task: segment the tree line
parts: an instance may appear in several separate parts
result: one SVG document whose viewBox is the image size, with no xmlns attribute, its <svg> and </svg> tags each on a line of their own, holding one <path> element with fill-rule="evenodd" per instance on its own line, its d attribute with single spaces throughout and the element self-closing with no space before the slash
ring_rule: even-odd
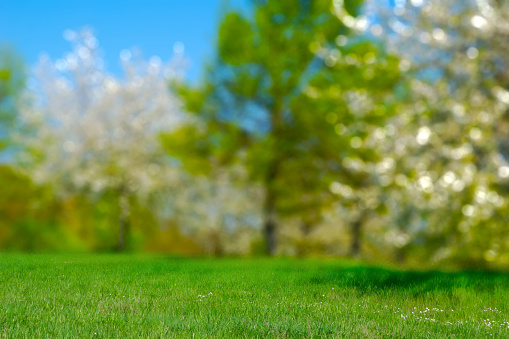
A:
<svg viewBox="0 0 509 339">
<path fill-rule="evenodd" d="M 466 265 L 508 264 L 509 234 L 506 227 L 509 168 L 506 136 L 509 99 L 508 55 L 509 7 L 507 1 L 385 1 L 335 0 L 252 0 L 248 11 L 229 9 L 223 14 L 217 33 L 215 56 L 209 61 L 198 84 L 189 84 L 184 81 L 185 55 L 176 47 L 173 59 L 165 63 L 156 56 L 146 60 L 136 51 L 122 51 L 123 78 L 115 77 L 105 70 L 97 40 L 90 30 L 65 32 L 73 51 L 55 62 L 43 56 L 35 68 L 31 85 L 25 89 L 23 68 L 9 51 L 0 55 L 0 136 L 7 159 L 0 175 L 6 189 L 0 204 L 0 245 L 17 239 L 45 239 L 50 249 L 65 234 L 65 243 L 93 250 L 109 248 L 178 248 L 218 255 L 254 253 L 302 255 L 331 254 L 394 260 L 401 262 L 451 261 Z M 29 241 L 22 241 L 22 249 L 37 247 Z M 161 241 L 163 230 L 173 240 Z"/>
</svg>

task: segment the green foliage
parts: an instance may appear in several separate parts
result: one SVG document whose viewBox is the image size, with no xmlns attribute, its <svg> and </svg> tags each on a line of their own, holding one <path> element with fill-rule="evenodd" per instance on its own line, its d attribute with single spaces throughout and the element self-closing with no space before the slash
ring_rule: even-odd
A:
<svg viewBox="0 0 509 339">
<path fill-rule="evenodd" d="M 7 82 L 10 78 L 11 74 L 8 70 L 4 69 L 1 69 L 0 72 L 0 81 L 2 81 Z"/>
<path fill-rule="evenodd" d="M 81 69 L 54 73 L 53 63 L 43 63 L 38 73 L 47 92 L 43 107 L 24 105 L 15 107 L 24 84 L 24 72 L 19 57 L 9 49 L 0 48 L 0 149 L 12 145 L 11 130 L 18 132 L 17 109 L 34 125 L 18 139 L 33 161 L 23 163 L 39 181 L 52 182 L 55 186 L 39 185 L 9 166 L 0 166 L 0 250 L 81 250 L 110 251 L 122 225 L 127 225 L 126 248 L 132 250 L 222 255 L 229 253 L 258 255 L 265 250 L 276 254 L 275 235 L 280 235 L 279 253 L 293 255 L 358 255 L 362 248 L 362 256 L 421 265 L 427 262 L 455 263 L 464 267 L 486 267 L 509 264 L 508 212 L 509 174 L 509 87 L 507 29 L 509 21 L 508 2 L 478 2 L 455 0 L 402 2 L 394 6 L 392 1 L 371 1 L 369 9 L 387 5 L 381 12 L 364 13 L 382 18 L 364 21 L 361 0 L 254 0 L 246 12 L 227 11 L 218 27 L 217 50 L 198 86 L 174 83 L 169 87 L 182 98 L 187 121 L 182 124 L 166 119 L 174 98 L 165 88 L 163 67 L 124 60 L 135 73 L 126 74 L 125 82 L 104 75 L 104 86 L 95 87 L 97 72 L 103 72 L 101 59 L 91 63 L 89 57 L 101 55 L 89 44 L 90 32 L 82 32 L 73 49 Z M 169 129 L 158 137 L 165 150 L 155 146 L 148 130 L 165 120 Z M 85 89 L 75 84 L 90 84 L 90 96 L 97 97 L 97 90 L 102 88 L 101 100 L 91 105 L 80 105 Z M 262 223 L 265 237 L 254 234 Z M 365 280 L 355 287 L 371 288 Z M 67 89 L 61 79 L 73 80 Z M 87 47 L 91 53 L 75 52 Z M 400 285 L 407 279 L 393 278 Z M 81 109 L 89 106 L 88 117 Z"/>
<path fill-rule="evenodd" d="M 10 142 L 9 135 L 15 126 L 17 116 L 16 107 L 16 99 L 23 88 L 25 83 L 25 71 L 23 63 L 19 55 L 10 48 L 6 46 L 0 45 L 0 151 L 11 143 Z"/>
<path fill-rule="evenodd" d="M 223 125 L 221 129 L 211 126 L 207 129 L 194 125 L 189 124 L 181 127 L 171 133 L 165 133 L 161 134 L 160 139 L 164 147 L 172 156 L 183 160 L 184 168 L 191 173 L 196 174 L 211 173 L 214 164 L 218 165 L 232 162 L 232 158 L 238 144 L 242 142 L 243 135 L 241 130 L 233 124 Z"/>
<path fill-rule="evenodd" d="M 0 251 L 110 251 L 115 249 L 118 229 L 112 229 L 111 225 L 118 223 L 119 213 L 118 195 L 114 192 L 108 192 L 92 200 L 82 195 L 66 196 L 56 196 L 50 186 L 36 184 L 29 178 L 7 165 L 1 165 L 0 170 L 0 184 L 2 188 L 0 196 Z M 201 253 L 201 249 L 189 239 L 175 230 L 168 232 L 161 231 L 153 213 L 133 197 L 130 203 L 131 213 L 130 234 L 126 242 L 126 249 L 134 251 L 144 249 L 161 252 L 194 254 Z"/>
<path fill-rule="evenodd" d="M 457 338 L 508 337 L 507 324 L 509 297 L 506 287 L 509 282 L 508 273 L 471 271 L 454 273 L 406 271 L 359 266 L 335 260 L 297 260 L 230 259 L 214 260 L 125 255 L 33 255 L 1 254 L 0 259 L 0 321 L 5 337 L 152 337 L 181 338 L 185 337 L 242 338 L 286 337 L 295 338 L 321 337 L 368 338 L 388 337 L 409 338 Z"/>
<path fill-rule="evenodd" d="M 339 34 L 354 35 L 334 14 L 332 1 L 254 1 L 251 15 L 245 15 L 232 11 L 225 14 L 218 30 L 218 55 L 214 63 L 208 68 L 204 81 L 195 89 L 182 84 L 174 86 L 184 101 L 185 108 L 195 114 L 197 121 L 163 137 L 163 142 L 171 155 L 179 158 L 190 171 L 240 161 L 246 166 L 253 181 L 261 183 L 266 191 L 265 208 L 265 229 L 273 211 L 282 216 L 296 216 L 313 223 L 319 222 L 322 208 L 327 208 L 336 198 L 330 194 L 328 188 L 331 182 L 340 178 L 353 186 L 369 185 L 364 178 L 357 178 L 342 166 L 342 159 L 348 156 L 362 157 L 364 161 L 376 160 L 377 154 L 371 149 L 354 149 L 350 146 L 352 137 L 366 139 L 372 131 L 369 126 L 382 125 L 393 112 L 391 105 L 385 98 L 399 80 L 398 63 L 396 58 L 385 53 L 383 47 L 372 41 L 360 37 L 351 39 L 348 44 L 338 47 L 335 42 Z M 362 91 L 378 103 L 361 113 L 346 101 L 346 94 L 352 91 Z M 358 14 L 361 1 L 345 1 L 345 10 L 352 15 Z M 350 132 L 346 135 L 338 135 L 339 124 Z"/>
<path fill-rule="evenodd" d="M 23 250 L 28 251 L 54 249 L 63 249 L 72 247 L 68 234 L 61 226 L 58 221 L 59 204 L 53 196 L 49 187 L 35 186 L 30 179 L 18 173 L 9 166 L 3 165 L 0 169 L 0 187 L 2 187 L 2 194 L 0 194 L 0 250 Z"/>
<path fill-rule="evenodd" d="M 254 62 L 255 48 L 254 34 L 248 21 L 237 13 L 232 12 L 227 14 L 224 18 L 219 30 L 218 48 L 218 52 L 222 60 L 233 65 L 240 65 L 245 63 Z"/>
</svg>

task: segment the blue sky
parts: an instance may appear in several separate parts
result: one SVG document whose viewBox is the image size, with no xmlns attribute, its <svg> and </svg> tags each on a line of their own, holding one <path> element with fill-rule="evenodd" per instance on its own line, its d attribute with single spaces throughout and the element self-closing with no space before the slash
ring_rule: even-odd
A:
<svg viewBox="0 0 509 339">
<path fill-rule="evenodd" d="M 78 30 L 84 26 L 93 28 L 107 63 L 108 70 L 115 74 L 120 74 L 119 57 L 120 50 L 137 46 L 146 58 L 156 54 L 166 61 L 171 57 L 174 43 L 181 42 L 185 44 L 185 54 L 191 63 L 188 72 L 188 79 L 196 80 L 200 74 L 203 61 L 212 56 L 218 21 L 225 1 L 216 0 L 89 0 L 0 0 L 0 43 L 11 43 L 30 65 L 34 64 L 41 52 L 47 52 L 52 59 L 57 59 L 70 49 L 70 44 L 61 36 L 66 29 Z M 229 0 L 232 6 L 238 7 L 246 4 L 246 0 Z"/>
</svg>

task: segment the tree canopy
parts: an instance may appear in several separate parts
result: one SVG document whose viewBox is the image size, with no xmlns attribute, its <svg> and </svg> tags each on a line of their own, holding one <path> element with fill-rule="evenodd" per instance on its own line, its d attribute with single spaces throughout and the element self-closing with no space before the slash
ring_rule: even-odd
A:
<svg viewBox="0 0 509 339">
<path fill-rule="evenodd" d="M 178 103 L 167 89 L 167 82 L 171 76 L 177 76 L 182 62 L 181 56 L 177 55 L 175 59 L 165 64 L 156 56 L 145 62 L 135 51 L 124 50 L 121 55 L 125 79 L 116 78 L 105 71 L 97 40 L 90 30 L 68 33 L 73 50 L 63 58 L 53 62 L 46 56 L 42 56 L 35 70 L 36 82 L 32 100 L 27 99 L 20 109 L 24 124 L 31 127 L 35 133 L 20 136 L 20 140 L 30 151 L 20 160 L 26 172 L 38 183 L 52 183 L 60 194 L 79 193 L 91 196 L 116 195 L 119 207 L 119 224 L 118 249 L 124 249 L 130 206 L 134 199 L 148 200 L 156 192 L 168 189 L 173 184 L 177 182 L 175 170 L 167 160 L 157 137 L 158 131 L 171 129 L 181 123 L 182 118 L 178 110 Z"/>
<path fill-rule="evenodd" d="M 25 83 L 25 71 L 24 64 L 21 58 L 10 46 L 0 45 L 0 151 L 10 143 L 10 135 L 12 130 L 15 126 L 17 121 L 16 102 L 18 96 L 23 90 Z"/>
<path fill-rule="evenodd" d="M 363 35 L 355 18 L 360 11 L 361 1 L 286 1 L 253 1 L 252 15 L 245 15 L 237 11 L 229 11 L 224 15 L 218 30 L 216 60 L 207 68 L 204 80 L 198 87 L 181 85 L 174 86 L 183 99 L 187 110 L 196 114 L 196 124 L 179 135 L 180 139 L 174 134 L 167 135 L 165 141 L 169 145 L 181 144 L 171 149 L 186 149 L 185 154 L 175 154 L 189 165 L 196 164 L 197 159 L 203 163 L 199 168 L 205 168 L 212 163 L 223 164 L 240 161 L 247 167 L 252 180 L 261 184 L 264 190 L 263 209 L 263 230 L 268 254 L 276 253 L 278 221 L 286 217 L 298 217 L 306 229 L 321 219 L 321 211 L 338 198 L 328 190 L 332 182 L 341 181 L 353 187 L 370 185 L 369 175 L 348 164 L 373 161 L 377 156 L 367 141 L 373 130 L 370 126 L 380 126 L 391 113 L 390 103 L 385 96 L 398 82 L 397 59 L 387 54 L 382 45 Z"/>
</svg>

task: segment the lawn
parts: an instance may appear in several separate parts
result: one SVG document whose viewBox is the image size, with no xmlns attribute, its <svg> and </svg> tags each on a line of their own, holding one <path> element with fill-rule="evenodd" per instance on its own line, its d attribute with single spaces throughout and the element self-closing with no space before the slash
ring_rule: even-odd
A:
<svg viewBox="0 0 509 339">
<path fill-rule="evenodd" d="M 189 259 L 139 255 L 98 255 L 0 254 L 0 337 L 7 338 L 63 337 L 100 338 L 122 337 L 161 338 L 174 337 L 183 338 L 274 337 L 297 338 L 435 338 L 456 337 L 460 338 L 509 337 L 509 273 L 459 272 L 453 273 L 405 271 L 359 266 L 336 260 L 256 259 Z"/>
</svg>

